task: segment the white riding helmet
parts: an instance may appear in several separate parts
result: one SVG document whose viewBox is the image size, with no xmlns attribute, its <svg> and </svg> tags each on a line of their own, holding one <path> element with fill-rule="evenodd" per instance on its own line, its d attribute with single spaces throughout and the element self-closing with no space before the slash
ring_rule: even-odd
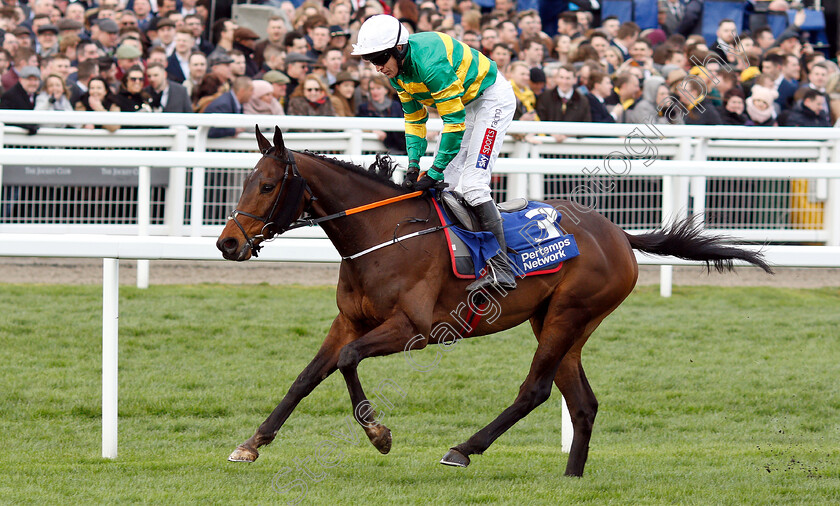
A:
<svg viewBox="0 0 840 506">
<path fill-rule="evenodd" d="M 379 15 L 374 15 L 364 22 L 359 31 L 357 44 L 353 44 L 353 48 L 352 55 L 366 55 L 394 48 L 398 45 L 408 43 L 408 32 L 395 17 L 389 15 L 381 14 Z"/>
</svg>

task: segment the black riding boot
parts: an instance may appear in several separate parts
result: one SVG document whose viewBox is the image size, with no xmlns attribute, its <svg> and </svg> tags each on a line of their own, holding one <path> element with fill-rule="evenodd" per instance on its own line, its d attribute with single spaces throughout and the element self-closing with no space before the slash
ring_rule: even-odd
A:
<svg viewBox="0 0 840 506">
<path fill-rule="evenodd" d="M 487 261 L 486 271 L 490 271 L 486 275 L 467 286 L 467 292 L 495 285 L 507 290 L 516 289 L 516 280 L 508 262 L 506 241 L 504 235 L 501 216 L 495 204 L 492 200 L 473 207 L 480 224 L 482 230 L 493 233 L 499 243 L 501 251 Z"/>
</svg>

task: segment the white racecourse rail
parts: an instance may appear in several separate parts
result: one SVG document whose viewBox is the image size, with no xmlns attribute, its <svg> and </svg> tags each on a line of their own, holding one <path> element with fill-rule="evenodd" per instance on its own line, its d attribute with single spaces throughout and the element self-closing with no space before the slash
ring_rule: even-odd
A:
<svg viewBox="0 0 840 506">
<path fill-rule="evenodd" d="M 368 164 L 382 145 L 364 130 L 402 131 L 401 119 L 282 117 L 227 115 L 22 112 L 3 111 L 3 123 L 115 124 L 154 127 L 158 130 L 120 130 L 116 135 L 103 132 L 44 128 L 35 136 L 25 136 L 19 128 L 0 125 L 0 164 L 46 167 L 104 166 L 139 169 L 136 225 L 0 223 L 0 256 L 103 258 L 103 457 L 117 457 L 118 259 L 135 259 L 144 263 L 154 259 L 221 260 L 214 243 L 221 227 L 204 219 L 204 174 L 208 168 L 250 170 L 259 158 L 251 134 L 235 139 L 207 139 L 207 131 L 214 126 L 250 128 L 258 122 L 270 137 L 274 124 L 284 129 L 340 130 L 336 132 L 291 133 L 284 136 L 289 147 L 350 155 L 356 163 Z M 540 145 L 509 139 L 493 173 L 507 176 L 506 197 L 546 198 L 546 179 L 555 176 L 607 177 L 607 181 L 630 177 L 648 176 L 661 181 L 660 225 L 684 216 L 705 212 L 707 181 L 713 178 L 776 179 L 806 179 L 815 183 L 808 196 L 823 203 L 821 224 L 806 229 L 715 227 L 745 240 L 763 242 L 818 242 L 826 246 L 768 246 L 764 249 L 770 263 L 779 266 L 840 267 L 840 130 L 783 128 L 617 125 L 585 123 L 515 122 L 509 134 L 560 134 L 575 136 L 559 144 L 546 137 Z M 320 230 L 310 228 L 282 238 L 266 248 L 258 261 L 339 262 L 338 254 Z M 169 182 L 162 227 L 150 225 L 150 171 L 167 169 Z M 671 266 L 690 262 L 637 255 L 639 263 L 662 265 L 661 294 L 671 295 Z M 564 403 L 562 434 L 564 452 L 570 449 L 572 428 Z M 185 226 L 186 169 L 192 170 L 189 228 Z M 144 269 L 138 269 L 138 285 L 147 285 L 147 266 L 143 283 Z M 430 121 L 430 130 L 440 130 L 441 122 Z M 3 185 L 3 165 L 0 165 L 0 189 Z M 428 157 L 421 162 L 425 166 L 432 164 Z M 0 212 L 5 195 L 0 191 Z"/>
</svg>

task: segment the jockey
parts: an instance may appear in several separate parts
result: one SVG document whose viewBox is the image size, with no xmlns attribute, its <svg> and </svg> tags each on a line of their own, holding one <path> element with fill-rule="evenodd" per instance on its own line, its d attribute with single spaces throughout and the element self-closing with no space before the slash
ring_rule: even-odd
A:
<svg viewBox="0 0 840 506">
<path fill-rule="evenodd" d="M 465 44 L 443 33 L 427 32 L 410 35 L 397 19 L 388 15 L 375 15 L 363 23 L 352 53 L 373 64 L 377 71 L 389 78 L 402 103 L 406 126 L 406 136 L 409 164 L 405 186 L 411 189 L 425 191 L 444 181 L 452 188 L 460 187 L 468 204 L 473 208 L 483 230 L 493 233 L 502 249 L 488 261 L 488 274 L 468 286 L 469 291 L 497 285 L 509 291 L 517 286 L 508 260 L 501 216 L 492 199 L 490 190 L 491 172 L 515 110 L 515 96 L 508 80 L 497 76 L 497 64 Z M 425 123 L 429 117 L 425 106 L 435 106 L 443 119 L 444 127 L 432 167 L 421 176 L 419 162 L 427 147 Z"/>
</svg>

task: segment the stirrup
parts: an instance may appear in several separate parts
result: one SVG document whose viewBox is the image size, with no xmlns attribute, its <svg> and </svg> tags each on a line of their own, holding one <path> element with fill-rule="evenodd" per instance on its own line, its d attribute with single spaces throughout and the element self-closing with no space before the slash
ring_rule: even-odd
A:
<svg viewBox="0 0 840 506">
<path fill-rule="evenodd" d="M 515 278 L 511 272 L 506 272 L 502 269 L 498 269 L 491 261 L 492 259 L 487 262 L 486 270 L 488 271 L 486 275 L 476 280 L 467 286 L 466 290 L 470 292 L 476 290 L 478 290 L 492 286 L 497 286 L 507 291 L 515 289 L 517 287 Z"/>
</svg>

